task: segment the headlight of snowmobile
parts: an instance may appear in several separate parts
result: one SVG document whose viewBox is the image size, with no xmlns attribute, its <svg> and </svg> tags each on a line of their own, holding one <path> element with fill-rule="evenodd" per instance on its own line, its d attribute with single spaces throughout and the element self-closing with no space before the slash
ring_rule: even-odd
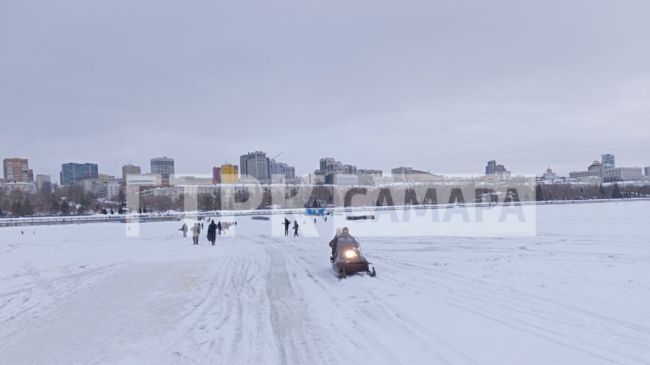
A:
<svg viewBox="0 0 650 365">
<path fill-rule="evenodd" d="M 346 250 L 344 253 L 345 258 L 351 259 L 356 257 L 359 255 L 353 250 Z"/>
</svg>

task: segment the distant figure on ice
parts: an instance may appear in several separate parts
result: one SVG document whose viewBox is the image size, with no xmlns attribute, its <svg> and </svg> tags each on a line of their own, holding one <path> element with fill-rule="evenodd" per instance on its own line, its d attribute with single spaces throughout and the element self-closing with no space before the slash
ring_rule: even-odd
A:
<svg viewBox="0 0 650 365">
<path fill-rule="evenodd" d="M 185 238 L 187 237 L 188 227 L 186 223 L 183 223 L 182 227 L 178 230 L 182 231 L 184 239 Z"/>
<path fill-rule="evenodd" d="M 288 236 L 289 234 L 289 230 L 290 224 L 291 222 L 285 217 L 284 221 L 283 225 L 284 223 L 285 232 L 285 236 Z"/>
<path fill-rule="evenodd" d="M 298 237 L 298 233 L 299 225 L 297 221 L 298 220 L 294 220 L 293 226 L 294 232 L 294 237 Z"/>
<path fill-rule="evenodd" d="M 216 237 L 216 236 L 218 225 L 212 220 L 208 227 L 207 234 L 208 241 L 210 241 L 213 247 L 215 245 Z"/>
<path fill-rule="evenodd" d="M 222 223 L 220 220 L 216 225 L 216 229 L 218 230 L 218 234 L 221 235 L 222 235 L 223 227 Z"/>
<path fill-rule="evenodd" d="M 198 245 L 199 237 L 201 231 L 200 227 L 198 223 L 195 223 L 193 227 L 192 226 L 192 231 L 193 245 Z"/>
</svg>

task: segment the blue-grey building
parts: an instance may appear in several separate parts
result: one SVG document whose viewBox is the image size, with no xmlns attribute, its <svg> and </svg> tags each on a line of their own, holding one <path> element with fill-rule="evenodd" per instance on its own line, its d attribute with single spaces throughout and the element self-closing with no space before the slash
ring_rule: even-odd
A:
<svg viewBox="0 0 650 365">
<path fill-rule="evenodd" d="M 613 154 L 603 154 L 602 157 L 602 166 L 603 170 L 611 170 L 615 168 L 615 155 Z"/>
<path fill-rule="evenodd" d="M 62 186 L 67 186 L 72 185 L 81 180 L 88 178 L 98 178 L 98 165 L 94 163 L 63 163 L 60 174 L 60 182 Z"/>
<path fill-rule="evenodd" d="M 267 183 L 271 182 L 271 177 L 270 160 L 263 151 L 256 151 L 254 152 L 250 152 L 240 157 L 240 171 L 242 178 L 253 178 L 262 183 Z"/>
</svg>

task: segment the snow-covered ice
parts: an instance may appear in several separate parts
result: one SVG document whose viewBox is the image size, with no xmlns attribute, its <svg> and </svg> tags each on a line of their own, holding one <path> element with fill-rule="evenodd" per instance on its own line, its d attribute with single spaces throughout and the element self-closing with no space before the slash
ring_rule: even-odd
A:
<svg viewBox="0 0 650 365">
<path fill-rule="evenodd" d="M 138 237 L 126 237 L 125 225 L 116 223 L 0 228 L 0 364 L 79 364 L 100 363 L 137 364 L 552 364 L 649 364 L 650 356 L 650 202 L 539 206 L 537 212 L 537 236 L 525 237 L 365 237 L 360 239 L 366 254 L 377 268 L 378 278 L 354 277 L 338 281 L 329 267 L 329 237 L 287 238 L 270 235 L 269 222 L 239 217 L 235 236 L 219 237 L 215 247 L 209 246 L 203 233 L 200 246 L 192 247 L 190 238 L 182 239 L 178 222 L 141 224 Z"/>
</svg>

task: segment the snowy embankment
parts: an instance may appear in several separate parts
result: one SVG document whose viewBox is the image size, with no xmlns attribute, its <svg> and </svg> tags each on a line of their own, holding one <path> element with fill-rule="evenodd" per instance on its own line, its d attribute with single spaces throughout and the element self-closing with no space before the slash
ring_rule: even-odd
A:
<svg viewBox="0 0 650 365">
<path fill-rule="evenodd" d="M 270 221 L 259 221 L 237 216 L 238 225 L 211 248 L 202 233 L 201 246 L 195 247 L 177 231 L 179 222 L 142 223 L 138 237 L 127 237 L 125 224 L 98 224 L 0 228 L 0 364 L 122 363 L 127 364 L 395 364 L 399 363 L 438 364 L 647 364 L 650 358 L 650 224 L 650 201 L 621 203 L 538 206 L 536 237 L 359 237 L 366 254 L 376 265 L 378 278 L 354 277 L 339 281 L 332 273 L 328 263 L 331 222 L 317 222 L 322 238 L 286 238 L 271 235 Z"/>
<path fill-rule="evenodd" d="M 269 215 L 304 214 L 306 209 L 302 208 L 288 208 L 284 209 L 231 210 L 197 211 L 184 212 L 174 211 L 147 213 L 111 214 L 96 214 L 64 216 L 58 215 L 9 218 L 0 218 L 0 227 L 27 226 L 62 224 L 105 223 L 124 223 L 125 221 L 152 222 L 169 221 L 177 219 L 194 218 L 201 216 L 235 217 L 253 215 Z M 372 212 L 383 211 L 400 211 L 406 209 L 428 210 L 433 209 L 444 209 L 451 206 L 458 207 L 478 208 L 517 204 L 530 206 L 566 204 L 620 203 L 638 201 L 650 201 L 650 198 L 625 198 L 623 199 L 602 199 L 568 200 L 527 201 L 515 203 L 464 203 L 442 204 L 379 206 L 345 207 L 327 208 L 327 211 L 335 213 Z"/>
</svg>

